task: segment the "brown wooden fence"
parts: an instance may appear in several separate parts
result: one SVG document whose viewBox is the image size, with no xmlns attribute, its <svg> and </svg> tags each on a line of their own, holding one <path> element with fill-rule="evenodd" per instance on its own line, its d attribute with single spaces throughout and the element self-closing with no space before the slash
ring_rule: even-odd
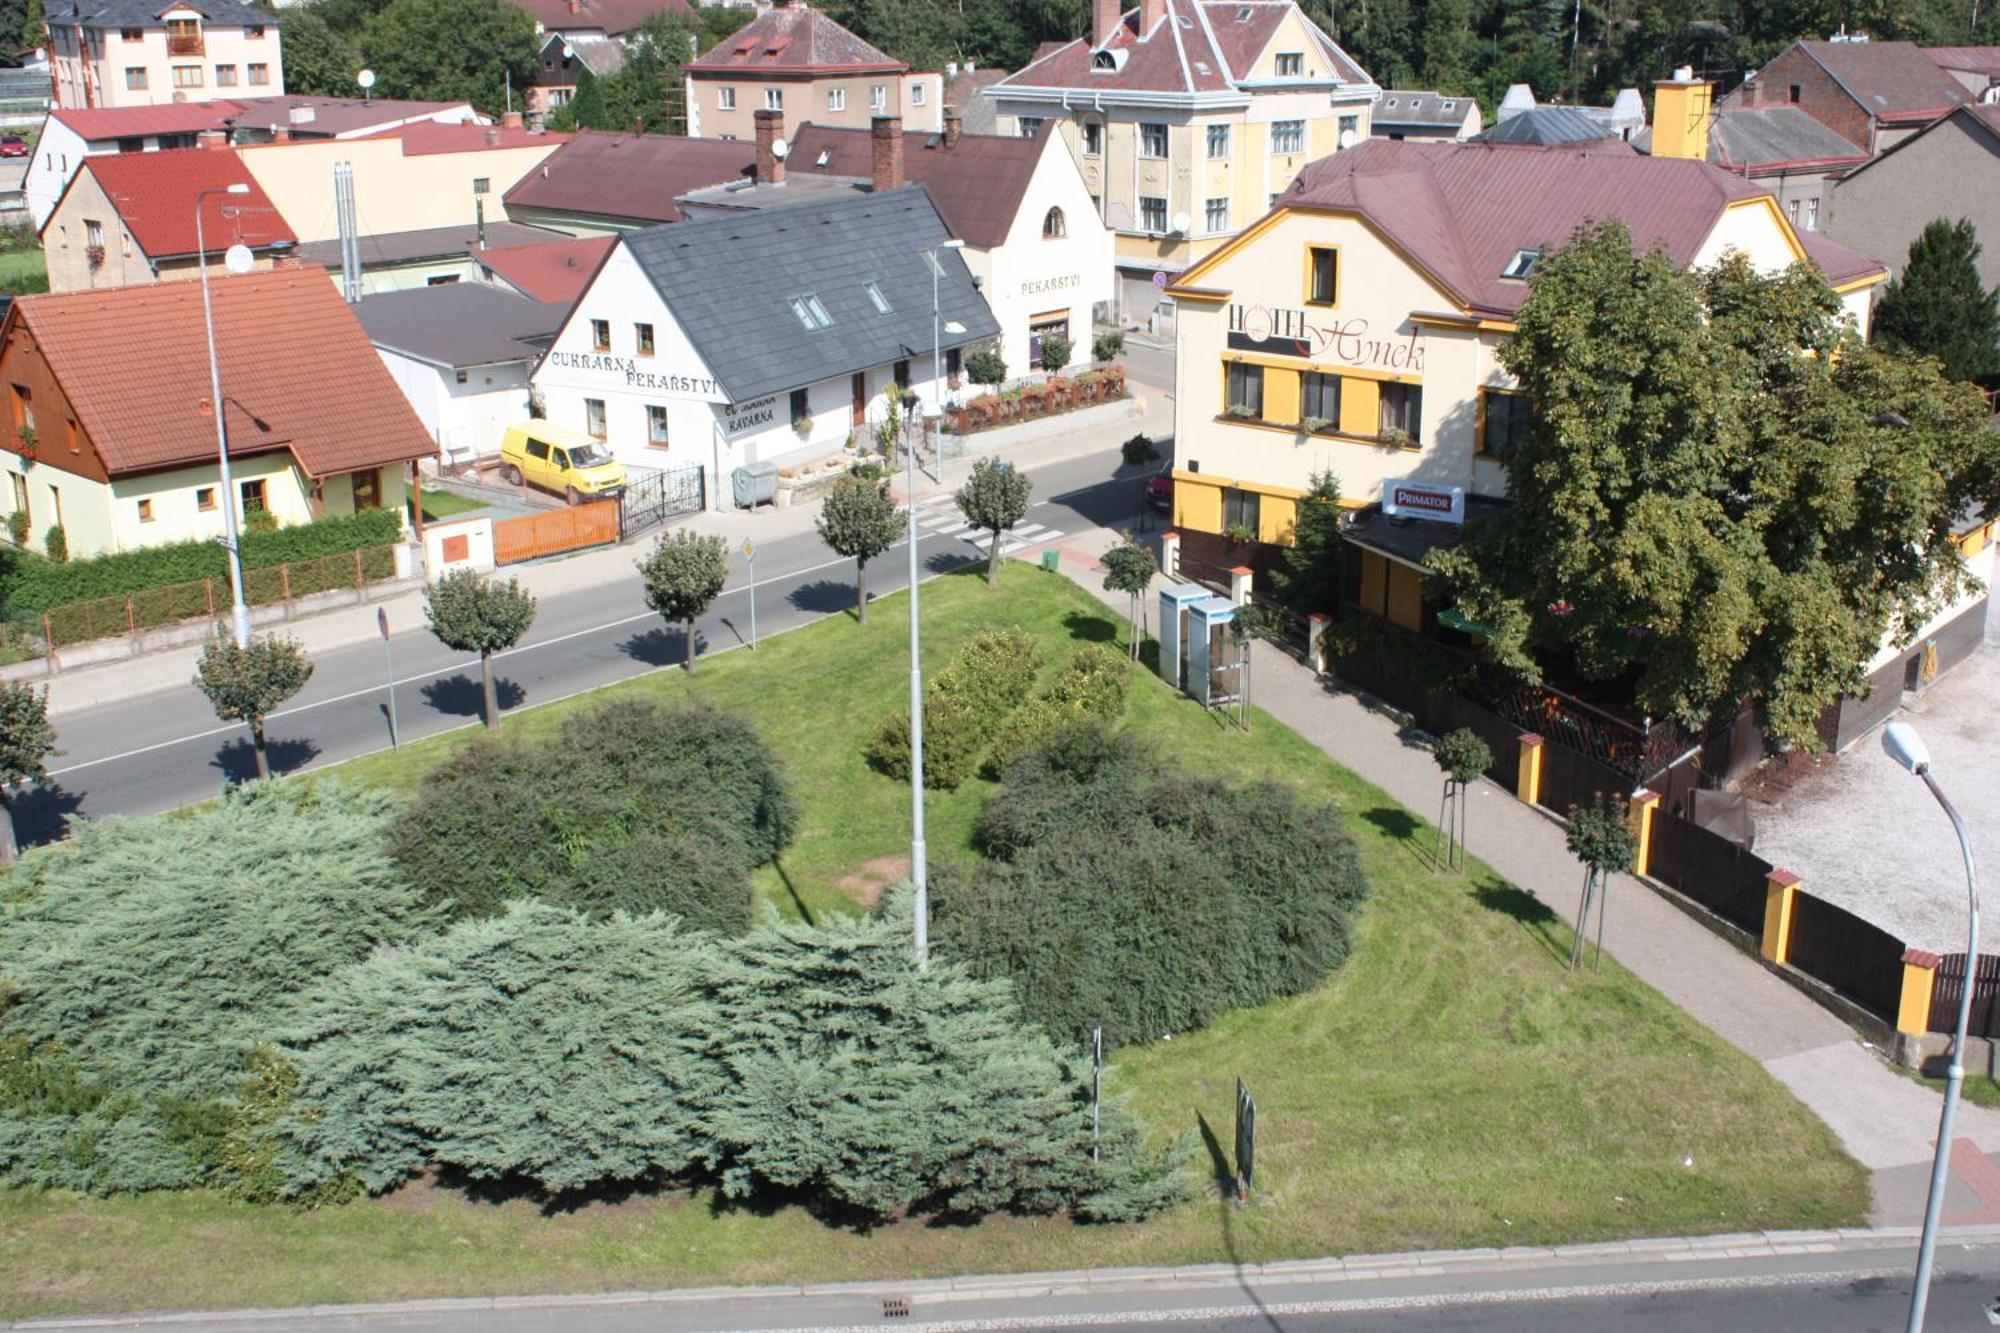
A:
<svg viewBox="0 0 2000 1333">
<path fill-rule="evenodd" d="M 1773 866 L 1746 848 L 1704 828 L 1677 813 L 1662 808 L 1654 820 L 1647 873 L 1754 936 L 1762 934 L 1767 893 L 1766 882 Z"/>
<path fill-rule="evenodd" d="M 523 516 L 498 520 L 492 524 L 496 564 L 507 564 L 618 541 L 620 506 L 616 500 L 600 500 Z"/>
<path fill-rule="evenodd" d="M 2000 1037 L 2000 957 L 1982 953 L 1976 965 L 1968 1033 L 1973 1036 Z M 1966 955 L 1962 952 L 1943 956 L 1935 972 L 1928 1028 L 1934 1032 L 1955 1032 Z"/>
<path fill-rule="evenodd" d="M 1893 1022 L 1897 1015 L 1901 989 L 1904 946 L 1900 940 L 1852 913 L 1805 893 L 1795 894 L 1785 957 L 1790 965 L 1815 978 L 1877 1015 Z"/>
</svg>

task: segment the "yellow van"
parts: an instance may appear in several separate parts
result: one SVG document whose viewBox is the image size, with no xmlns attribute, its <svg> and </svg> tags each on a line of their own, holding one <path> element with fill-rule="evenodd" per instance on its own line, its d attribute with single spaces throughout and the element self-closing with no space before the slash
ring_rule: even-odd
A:
<svg viewBox="0 0 2000 1333">
<path fill-rule="evenodd" d="M 504 435 L 501 451 L 502 473 L 512 485 L 530 485 L 562 493 L 571 505 L 587 499 L 615 497 L 627 488 L 623 465 L 615 461 L 605 444 L 589 435 L 538 419 L 511 425 Z"/>
</svg>

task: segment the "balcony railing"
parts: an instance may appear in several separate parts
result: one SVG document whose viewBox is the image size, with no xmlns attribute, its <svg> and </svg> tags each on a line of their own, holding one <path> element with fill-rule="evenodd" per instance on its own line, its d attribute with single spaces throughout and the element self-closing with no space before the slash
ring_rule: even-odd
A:
<svg viewBox="0 0 2000 1333">
<path fill-rule="evenodd" d="M 167 39 L 168 53 L 173 56 L 200 56 L 205 54 L 205 45 L 203 36 L 197 33 L 192 35 L 180 34 L 170 34 Z"/>
</svg>

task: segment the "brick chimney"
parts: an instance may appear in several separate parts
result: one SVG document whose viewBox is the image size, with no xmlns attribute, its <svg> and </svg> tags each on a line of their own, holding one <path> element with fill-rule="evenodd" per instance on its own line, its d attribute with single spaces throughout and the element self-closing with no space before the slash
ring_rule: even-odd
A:
<svg viewBox="0 0 2000 1333">
<path fill-rule="evenodd" d="M 484 140 L 489 147 L 498 145 L 501 137 L 500 128 L 496 126 L 488 126 L 485 131 Z"/>
<path fill-rule="evenodd" d="M 524 114 L 519 111 L 508 111 L 503 113 L 501 124 L 504 129 L 524 129 Z"/>
<path fill-rule="evenodd" d="M 291 130 L 286 126 L 276 126 L 273 131 L 273 143 L 287 143 L 292 141 Z"/>
<path fill-rule="evenodd" d="M 756 154 L 755 177 L 758 184 L 779 185 L 785 183 L 785 161 L 776 155 L 775 146 L 783 120 L 783 111 L 769 108 L 760 108 L 754 114 Z"/>
<path fill-rule="evenodd" d="M 962 116 L 956 107 L 946 106 L 943 110 L 944 129 L 943 146 L 946 151 L 955 149 L 958 145 L 962 132 Z"/>
<path fill-rule="evenodd" d="M 877 116 L 872 118 L 872 189 L 878 193 L 899 188 L 904 182 L 903 148 L 904 140 L 900 116 Z"/>
<path fill-rule="evenodd" d="M 208 149 L 224 148 L 228 146 L 228 136 L 225 131 L 214 129 L 207 129 L 197 133 L 197 146 Z"/>
<path fill-rule="evenodd" d="M 1093 48 L 1102 48 L 1109 42 L 1122 16 L 1121 0 L 1093 0 L 1091 33 Z"/>
<path fill-rule="evenodd" d="M 1165 0 L 1140 0 L 1140 32 L 1142 36 L 1151 33 L 1154 29 L 1165 17 Z"/>
</svg>

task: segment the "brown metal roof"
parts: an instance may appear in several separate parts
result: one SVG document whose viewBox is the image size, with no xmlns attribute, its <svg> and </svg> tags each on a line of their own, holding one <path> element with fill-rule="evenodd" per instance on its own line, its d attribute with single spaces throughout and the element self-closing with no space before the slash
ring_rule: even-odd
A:
<svg viewBox="0 0 2000 1333">
<path fill-rule="evenodd" d="M 697 18 L 690 0 L 517 0 L 545 30 L 553 32 L 597 29 L 613 36 L 622 35 L 657 14 L 671 14 L 692 22 Z"/>
<path fill-rule="evenodd" d="M 1612 220 L 1624 222 L 1640 250 L 1660 248 L 1677 264 L 1690 264 L 1729 203 L 1771 195 L 1769 190 L 1703 162 L 1643 156 L 1618 141 L 1549 147 L 1501 144 L 1371 140 L 1308 165 L 1281 201 L 1286 205 L 1324 208 L 1360 214 L 1393 241 L 1468 309 L 1510 316 L 1527 292 L 1526 283 L 1500 277 L 1511 258 L 1524 249 L 1558 249 L 1582 226 Z M 1845 250 L 1824 252 L 1849 277 L 1847 256 L 1861 259 Z"/>
<path fill-rule="evenodd" d="M 683 68 L 694 74 L 763 71 L 798 73 L 833 72 L 907 72 L 908 66 L 858 37 L 820 11 L 797 0 L 781 1 Z"/>
<path fill-rule="evenodd" d="M 754 169 L 754 145 L 736 141 L 581 130 L 505 193 L 508 208 L 531 208 L 645 222 L 684 222 L 675 200 L 693 191 L 744 177 Z"/>
<path fill-rule="evenodd" d="M 1903 41 L 1801 41 L 1797 45 L 1829 74 L 1867 112 L 1879 121 L 1907 123 L 1929 121 L 1974 101 L 1973 95 L 1914 43 Z"/>
<path fill-rule="evenodd" d="M 975 247 L 990 248 L 1003 244 L 1018 213 L 1034 171 L 1054 132 L 1054 126 L 1045 126 L 1035 138 L 961 133 L 955 148 L 945 149 L 941 133 L 905 132 L 904 178 L 925 186 L 952 235 Z M 792 171 L 867 179 L 872 174 L 871 131 L 807 125 L 800 126 L 788 163 Z"/>
<path fill-rule="evenodd" d="M 306 266 L 212 279 L 216 345 L 233 456 L 289 449 L 307 475 L 318 477 L 435 455 L 436 447 L 324 269 Z M 199 282 L 169 282 L 19 298 L 13 304 L 5 332 L 25 323 L 112 477 L 214 461 L 215 432 L 208 406 L 209 374 Z"/>
<path fill-rule="evenodd" d="M 1229 92 L 1250 75 L 1253 64 L 1288 15 L 1299 12 L 1333 81 L 1368 86 L 1370 77 L 1291 0 L 1163 0 L 1164 18 L 1147 31 L 1140 31 L 1140 9 L 1124 13 L 1110 41 L 1095 49 L 1089 36 L 1055 47 L 998 85 L 998 89 L 1055 87 L 1078 90 L 1111 90 L 1188 94 Z M 1124 53 L 1117 69 L 1096 69 L 1096 49 Z"/>
</svg>

